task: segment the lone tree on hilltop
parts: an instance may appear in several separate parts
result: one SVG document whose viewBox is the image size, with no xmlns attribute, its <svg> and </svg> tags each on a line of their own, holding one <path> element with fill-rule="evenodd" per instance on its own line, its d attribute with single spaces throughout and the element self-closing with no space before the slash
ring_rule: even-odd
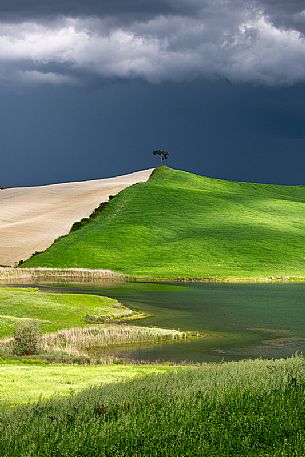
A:
<svg viewBox="0 0 305 457">
<path fill-rule="evenodd" d="M 165 159 L 166 160 L 168 158 L 169 154 L 167 151 L 163 150 L 154 150 L 153 153 L 153 155 L 158 155 L 160 156 L 161 164 L 162 165 Z"/>
</svg>

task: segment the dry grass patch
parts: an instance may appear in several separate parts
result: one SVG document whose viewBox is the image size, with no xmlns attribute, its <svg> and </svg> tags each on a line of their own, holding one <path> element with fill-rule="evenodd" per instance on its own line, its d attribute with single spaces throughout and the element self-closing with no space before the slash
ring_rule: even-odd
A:
<svg viewBox="0 0 305 457">
<path fill-rule="evenodd" d="M 146 327 L 142 327 L 123 325 L 95 326 L 83 328 L 74 328 L 62 330 L 54 333 L 43 335 L 41 342 L 41 350 L 50 353 L 65 353 L 69 355 L 84 355 L 93 348 L 99 348 L 138 343 L 154 343 L 162 341 L 171 341 L 179 339 L 185 339 L 191 336 L 190 332 L 184 332 L 176 330 Z"/>
</svg>

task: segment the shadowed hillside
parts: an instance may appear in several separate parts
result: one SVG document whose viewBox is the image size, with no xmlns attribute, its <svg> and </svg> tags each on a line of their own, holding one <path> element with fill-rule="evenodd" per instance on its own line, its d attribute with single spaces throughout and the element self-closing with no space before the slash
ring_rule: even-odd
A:
<svg viewBox="0 0 305 457">
<path fill-rule="evenodd" d="M 26 262 L 24 266 L 73 267 L 105 268 L 132 275 L 165 278 L 210 278 L 288 276 L 305 275 L 305 187 L 271 185 L 231 182 L 199 176 L 165 167 L 161 167 L 155 171 L 149 180 L 126 189 L 113 199 L 104 211 L 87 225 L 58 240 L 48 250 Z"/>
</svg>

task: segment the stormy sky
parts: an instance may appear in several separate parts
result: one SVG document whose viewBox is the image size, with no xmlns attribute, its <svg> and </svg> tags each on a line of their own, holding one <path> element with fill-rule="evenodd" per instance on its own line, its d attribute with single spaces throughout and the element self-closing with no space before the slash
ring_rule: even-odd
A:
<svg viewBox="0 0 305 457">
<path fill-rule="evenodd" d="M 305 185 L 305 0 L 154 0 L 85 0 L 0 0 L 0 146 L 1 160 L 0 185 L 34 185 L 55 182 L 100 178 L 154 166 L 155 160 L 150 151 L 156 148 L 168 149 L 170 153 L 169 166 L 219 178 Z"/>
</svg>

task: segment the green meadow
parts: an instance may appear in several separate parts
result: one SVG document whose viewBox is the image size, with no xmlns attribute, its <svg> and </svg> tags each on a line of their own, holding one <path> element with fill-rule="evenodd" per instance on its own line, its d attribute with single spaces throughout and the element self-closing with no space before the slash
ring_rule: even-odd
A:
<svg viewBox="0 0 305 457">
<path fill-rule="evenodd" d="M 125 318 L 132 315 L 132 311 L 122 305 L 115 299 L 87 294 L 66 294 L 46 293 L 34 288 L 0 288 L 0 337 L 4 337 L 12 335 L 17 324 L 34 320 L 38 322 L 43 332 L 50 332 L 65 328 L 78 327 L 86 325 L 86 316 L 94 316 L 103 317 L 111 319 Z"/>
<path fill-rule="evenodd" d="M 219 279 L 234 278 L 305 277 L 305 187 L 234 182 L 204 177 L 160 166 L 148 181 L 129 187 L 113 198 L 103 212 L 83 227 L 56 241 L 49 249 L 25 262 L 25 267 L 72 267 L 105 268 L 142 278 L 204 278 Z"/>
<path fill-rule="evenodd" d="M 37 370 L 45 371 L 47 395 L 51 394 L 50 383 L 54 383 L 53 392 L 58 384 L 64 383 L 65 393 L 72 392 L 67 398 L 55 398 L 12 408 L 8 406 L 0 408 L 0 441 L 1 457 L 99 457 L 144 456 L 157 457 L 168 456 L 241 457 L 305 457 L 305 436 L 304 429 L 305 407 L 304 397 L 305 377 L 304 358 L 298 357 L 288 360 L 268 361 L 259 360 L 224 364 L 207 364 L 199 367 L 167 368 L 150 367 L 152 376 L 142 376 L 148 373 L 145 367 L 127 367 L 126 382 L 118 382 L 86 389 L 79 393 L 73 393 L 79 382 L 103 384 L 108 375 L 116 377 L 116 370 L 123 371 L 126 367 L 69 367 L 66 372 L 64 367 L 28 367 L 27 377 L 21 373 L 23 368 L 17 365 L 15 373 L 10 375 L 1 368 L 0 377 L 3 381 L 10 376 L 15 376 L 16 381 L 24 385 L 21 395 L 16 394 L 9 383 L 1 384 L 2 394 L 9 399 L 12 391 L 13 402 L 33 401 L 42 389 L 35 394 L 31 393 L 31 374 L 39 386 L 43 383 L 42 376 L 37 376 Z M 130 380 L 137 370 L 141 377 Z M 86 370 L 86 382 L 82 375 Z M 70 375 L 73 371 L 79 375 Z M 161 370 L 169 372 L 160 374 Z"/>
<path fill-rule="evenodd" d="M 0 362 L 0 406 L 12 407 L 19 404 L 36 403 L 39 401 L 60 396 L 68 396 L 90 387 L 126 381 L 136 377 L 165 372 L 172 368 L 167 366 L 149 365 L 125 365 L 117 364 L 84 366 L 80 365 L 48 364 L 41 360 L 12 360 L 6 361 L 4 360 Z"/>
</svg>

